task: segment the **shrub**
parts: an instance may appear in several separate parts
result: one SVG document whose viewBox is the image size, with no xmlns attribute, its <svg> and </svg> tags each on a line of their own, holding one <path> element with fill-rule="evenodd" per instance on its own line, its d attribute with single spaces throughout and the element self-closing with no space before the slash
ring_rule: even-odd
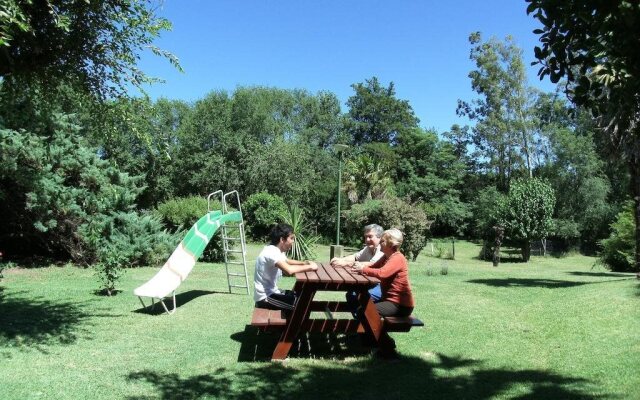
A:
<svg viewBox="0 0 640 400">
<path fill-rule="evenodd" d="M 612 232 L 608 239 L 601 240 L 602 251 L 600 257 L 600 261 L 614 271 L 633 271 L 635 266 L 635 224 L 633 203 L 629 202 L 617 216 L 615 221 L 611 224 Z"/>
<path fill-rule="evenodd" d="M 165 231 L 159 218 L 151 215 L 140 215 L 134 212 L 127 213 L 116 213 L 96 219 L 82 229 L 81 233 L 95 249 L 91 249 L 97 254 L 98 263 L 94 266 L 101 286 L 99 290 L 110 296 L 115 293 L 115 285 L 122 275 L 125 268 L 146 265 L 156 266 L 164 262 L 169 256 L 179 239 Z"/>
<path fill-rule="evenodd" d="M 249 196 L 243 205 L 243 212 L 247 227 L 248 233 L 252 239 L 263 242 L 268 235 L 273 224 L 283 221 L 281 217 L 288 212 L 287 208 L 282 198 L 277 195 L 273 195 L 266 192 L 259 192 Z"/>
<path fill-rule="evenodd" d="M 361 236 L 362 227 L 368 224 L 376 223 L 384 227 L 385 229 L 394 228 L 400 229 L 404 235 L 404 241 L 402 246 L 402 250 L 412 261 L 416 260 L 421 250 L 426 246 L 428 235 L 429 222 L 425 213 L 421 207 L 412 205 L 396 197 L 389 197 L 383 201 L 381 200 L 371 200 L 361 204 L 354 205 L 350 210 L 345 213 L 345 224 L 347 228 L 348 237 L 352 238 Z"/>
<path fill-rule="evenodd" d="M 184 236 L 189 229 L 207 212 L 207 198 L 196 196 L 192 196 L 184 198 L 175 198 L 159 204 L 155 212 L 170 229 L 176 230 L 179 236 Z M 222 262 L 224 258 L 222 239 L 220 234 L 216 234 L 210 241 L 201 257 L 202 260 L 208 262 Z M 211 210 L 218 210 L 222 208 L 220 202 L 216 200 L 211 203 Z M 179 243 L 176 241 L 175 246 Z"/>
<path fill-rule="evenodd" d="M 87 146 L 83 139 L 82 129 L 74 123 L 74 117 L 67 115 L 55 115 L 52 121 L 37 128 L 37 132 L 20 131 L 0 129 L 0 178 L 5 184 L 0 187 L 0 197 L 6 207 L 0 207 L 0 236 L 7 237 L 15 253 L 30 254 L 43 254 L 87 265 L 101 261 L 99 250 L 109 243 L 120 240 L 116 236 L 123 234 L 128 247 L 134 247 L 139 250 L 126 253 L 125 264 L 146 264 L 152 261 L 149 251 L 157 251 L 156 240 L 162 241 L 162 225 L 157 221 L 146 220 L 133 212 L 136 198 L 144 188 L 140 183 L 140 179 L 121 172 L 113 165 L 99 158 L 97 150 Z"/>
<path fill-rule="evenodd" d="M 124 267 L 131 267 L 148 265 L 153 266 L 158 265 L 166 260 L 179 241 L 178 235 L 167 233 L 158 216 L 146 215 L 140 215 L 134 212 L 127 213 L 116 213 L 101 216 L 80 228 L 80 235 L 85 238 L 85 242 L 92 247 L 91 251 L 97 254 L 98 263 L 114 264 L 115 260 L 122 263 Z M 103 249 L 109 249 L 110 253 L 117 250 L 119 257 L 112 256 Z"/>
</svg>

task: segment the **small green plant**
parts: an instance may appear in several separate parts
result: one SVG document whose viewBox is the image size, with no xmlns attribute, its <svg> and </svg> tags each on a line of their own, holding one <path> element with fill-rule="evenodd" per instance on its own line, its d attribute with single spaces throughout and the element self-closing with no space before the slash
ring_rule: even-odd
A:
<svg viewBox="0 0 640 400">
<path fill-rule="evenodd" d="M 448 275 L 448 265 L 444 263 L 443 262 L 441 266 L 440 273 L 442 275 Z"/>
<path fill-rule="evenodd" d="M 98 292 L 110 296 L 117 293 L 115 285 L 123 275 L 127 260 L 127 255 L 122 253 L 117 247 L 118 246 L 110 245 L 100 251 L 100 257 L 101 261 L 95 265 L 96 273 L 100 286 Z"/>
<path fill-rule="evenodd" d="M 428 276 L 433 276 L 434 274 L 434 269 L 433 269 L 431 264 L 427 262 L 425 270 L 425 274 Z"/>
<path fill-rule="evenodd" d="M 296 204 L 295 204 L 289 208 L 287 212 L 281 215 L 281 219 L 286 223 L 292 226 L 296 235 L 296 239 L 290 251 L 290 256 L 292 259 L 303 260 L 309 260 L 317 258 L 312 246 L 318 243 L 319 237 L 317 236 L 308 236 L 309 226 L 305 223 L 303 210 Z"/>
<path fill-rule="evenodd" d="M 441 258 L 443 255 L 445 251 L 445 249 L 441 241 L 437 240 L 438 241 L 434 241 L 434 248 L 433 255 L 437 258 Z"/>
</svg>

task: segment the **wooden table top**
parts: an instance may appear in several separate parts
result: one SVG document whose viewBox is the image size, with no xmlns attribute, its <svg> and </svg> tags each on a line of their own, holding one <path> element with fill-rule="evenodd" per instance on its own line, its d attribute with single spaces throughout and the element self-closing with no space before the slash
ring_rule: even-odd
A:
<svg viewBox="0 0 640 400">
<path fill-rule="evenodd" d="M 297 282 L 311 283 L 315 282 L 320 283 L 345 284 L 352 285 L 360 285 L 372 287 L 380 283 L 379 279 L 361 274 L 357 272 L 352 272 L 351 268 L 337 267 L 332 267 L 328 262 L 322 263 L 315 262 L 319 266 L 317 271 L 300 272 L 295 274 Z"/>
</svg>

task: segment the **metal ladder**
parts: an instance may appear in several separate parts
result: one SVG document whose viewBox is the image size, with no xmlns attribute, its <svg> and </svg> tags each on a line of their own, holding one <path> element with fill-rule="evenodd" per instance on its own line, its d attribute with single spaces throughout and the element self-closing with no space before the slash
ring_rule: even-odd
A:
<svg viewBox="0 0 640 400">
<path fill-rule="evenodd" d="M 229 293 L 232 293 L 233 288 L 244 288 L 247 294 L 249 294 L 249 285 L 246 261 L 246 246 L 243 217 L 239 222 L 227 222 L 221 225 L 221 234 L 226 273 Z M 241 205 L 238 191 L 234 190 L 225 194 L 219 190 L 208 195 L 207 199 L 208 203 L 208 211 L 211 212 L 211 197 L 218 195 L 221 205 L 223 214 L 229 213 L 228 201 L 231 196 L 237 206 L 237 210 L 242 215 Z M 238 243 L 240 248 L 238 250 Z"/>
</svg>

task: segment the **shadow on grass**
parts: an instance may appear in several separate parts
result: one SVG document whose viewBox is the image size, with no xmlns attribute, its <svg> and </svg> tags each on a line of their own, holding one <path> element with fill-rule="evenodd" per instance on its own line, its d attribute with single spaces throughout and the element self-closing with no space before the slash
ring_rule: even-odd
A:
<svg viewBox="0 0 640 400">
<path fill-rule="evenodd" d="M 500 287 L 538 287 L 555 289 L 553 288 L 565 288 L 585 285 L 591 282 L 581 282 L 557 280 L 545 279 L 521 278 L 507 278 L 505 279 L 476 279 L 465 281 L 471 283 L 484 284 L 489 286 Z"/>
<path fill-rule="evenodd" d="M 81 327 L 87 320 L 96 316 L 85 311 L 78 303 L 66 302 L 55 302 L 39 298 L 23 297 L 27 292 L 20 292 L 9 294 L 0 291 L 0 347 L 33 347 L 46 353 L 44 346 L 58 344 L 73 344 L 77 339 L 79 334 L 86 331 Z"/>
<path fill-rule="evenodd" d="M 626 273 L 628 274 L 623 273 L 603 272 L 590 272 L 576 271 L 572 271 L 567 273 L 578 276 L 602 277 L 620 277 L 633 278 L 635 275 L 631 273 Z"/>
<path fill-rule="evenodd" d="M 358 335 L 311 333 L 302 336 L 295 341 L 289 354 L 290 358 L 346 359 L 346 358 L 367 355 L 371 353 L 371 348 L 363 346 Z M 238 357 L 238 362 L 269 361 L 280 336 L 280 332 L 261 332 L 255 327 L 247 325 L 244 331 L 231 335 L 232 340 L 242 343 Z"/>
<path fill-rule="evenodd" d="M 522 278 L 489 279 L 476 279 L 465 281 L 471 283 L 484 284 L 489 286 L 500 287 L 537 287 L 553 289 L 574 287 L 578 286 L 594 284 L 599 284 L 632 279 L 632 276 L 620 279 L 612 279 L 596 281 L 570 281 L 546 279 Z"/>
<path fill-rule="evenodd" d="M 227 292 L 222 292 L 199 290 L 192 290 L 182 293 L 176 294 L 176 298 L 177 310 L 189 302 L 199 297 L 211 294 L 221 293 L 228 294 Z M 156 302 L 155 307 L 148 306 L 143 308 L 142 307 L 132 312 L 153 315 L 160 315 L 166 313 L 162 305 Z M 168 310 L 172 310 L 174 306 L 172 297 L 169 297 L 163 300 Z M 143 298 L 146 304 L 151 304 L 151 298 Z"/>
<path fill-rule="evenodd" d="M 127 377 L 129 381 L 152 385 L 160 399 L 196 398 L 221 398 L 234 400 L 298 398 L 313 399 L 341 398 L 350 399 L 486 399 L 498 397 L 509 391 L 516 390 L 519 399 L 595 399 L 596 397 L 587 393 L 595 385 L 585 379 L 570 377 L 539 370 L 484 369 L 481 362 L 432 353 L 428 361 L 422 358 L 404 356 L 392 363 L 367 357 L 344 363 L 307 364 L 293 367 L 283 363 L 264 363 L 242 364 L 235 368 L 219 368 L 209 374 L 184 377 L 162 371 L 147 370 L 130 373 Z M 146 399 L 150 396 L 130 397 L 130 399 Z"/>
</svg>

